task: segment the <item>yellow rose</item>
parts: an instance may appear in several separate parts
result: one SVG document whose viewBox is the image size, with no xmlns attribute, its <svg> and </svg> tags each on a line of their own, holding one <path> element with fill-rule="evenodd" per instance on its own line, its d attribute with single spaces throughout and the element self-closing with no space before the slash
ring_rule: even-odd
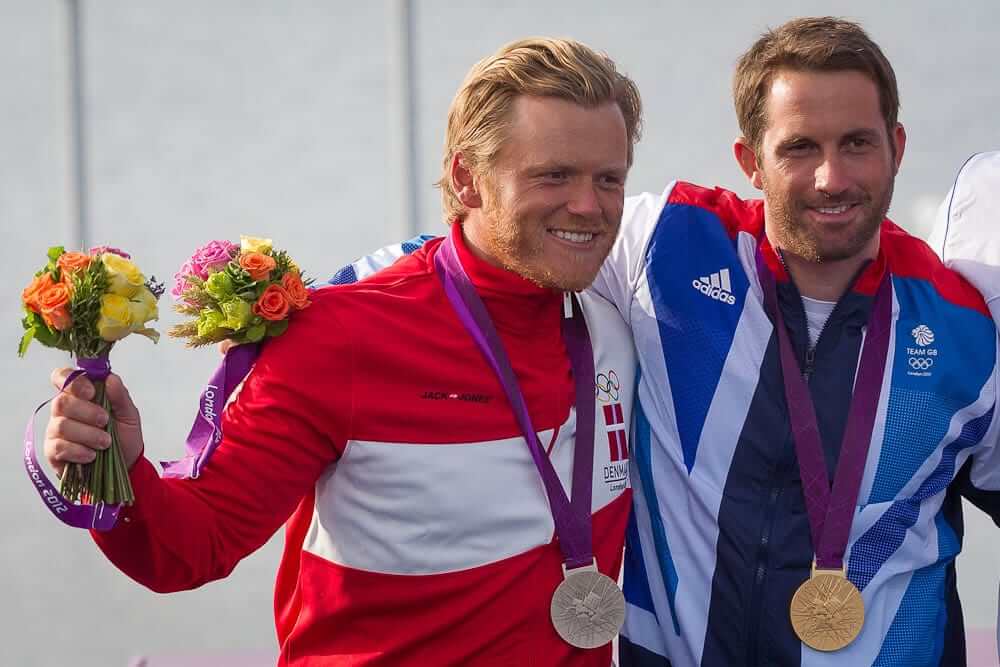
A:
<svg viewBox="0 0 1000 667">
<path fill-rule="evenodd" d="M 159 340 L 159 333 L 154 329 L 145 327 L 145 323 L 158 319 L 158 306 L 156 297 L 144 286 L 129 302 L 132 320 L 131 327 L 132 332 L 145 336 L 155 342 Z"/>
<path fill-rule="evenodd" d="M 132 315 L 132 325 L 134 329 L 141 329 L 146 322 L 158 319 L 158 307 L 156 297 L 146 288 L 142 288 L 135 296 L 130 299 L 130 307 Z"/>
<path fill-rule="evenodd" d="M 272 249 L 272 239 L 244 236 L 240 235 L 241 245 L 241 253 L 255 252 L 269 255 Z"/>
<path fill-rule="evenodd" d="M 109 281 L 109 291 L 113 294 L 129 299 L 136 295 L 145 283 L 145 278 L 138 268 L 129 260 L 111 253 L 106 253 L 101 256 Z"/>
<path fill-rule="evenodd" d="M 111 342 L 119 340 L 132 332 L 132 312 L 131 303 L 128 298 L 115 294 L 105 294 L 101 300 L 100 316 L 97 324 L 98 334 L 104 340 Z"/>
</svg>

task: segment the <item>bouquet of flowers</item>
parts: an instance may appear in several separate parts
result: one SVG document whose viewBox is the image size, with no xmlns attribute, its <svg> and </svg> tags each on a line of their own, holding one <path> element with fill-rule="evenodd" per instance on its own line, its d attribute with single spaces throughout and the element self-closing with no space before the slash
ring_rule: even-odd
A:
<svg viewBox="0 0 1000 667">
<path fill-rule="evenodd" d="M 95 247 L 88 253 L 68 252 L 61 246 L 49 248 L 47 263 L 22 292 L 24 334 L 18 349 L 19 356 L 24 356 L 31 342 L 36 340 L 43 345 L 69 352 L 95 384 L 95 401 L 110 412 L 112 407 L 105 393 L 104 380 L 110 371 L 107 355 L 117 341 L 135 332 L 157 342 L 159 334 L 146 324 L 159 318 L 157 302 L 165 287 L 152 279 L 148 281 L 126 253 L 110 247 Z M 113 444 L 107 449 L 99 451 L 95 460 L 88 464 L 72 464 L 65 468 L 60 485 L 60 493 L 72 503 L 81 502 L 115 504 L 132 504 L 134 496 L 121 454 L 114 419 L 110 419 L 106 427 Z"/>
<path fill-rule="evenodd" d="M 197 250 L 176 275 L 172 294 L 177 300 L 176 311 L 193 319 L 173 327 L 169 332 L 171 336 L 186 340 L 189 347 L 197 347 L 229 340 L 238 343 L 257 343 L 268 337 L 278 336 L 286 330 L 290 314 L 309 306 L 307 286 L 311 281 L 303 281 L 300 271 L 285 251 L 273 249 L 272 240 L 241 236 L 240 246 L 224 240 L 211 241 Z"/>
<path fill-rule="evenodd" d="M 171 328 L 169 335 L 185 340 L 190 348 L 230 341 L 238 344 L 228 349 L 222 364 L 209 381 L 201 396 L 199 411 L 187 439 L 185 456 L 180 460 L 162 463 L 165 477 L 196 478 L 221 440 L 221 412 L 230 397 L 249 372 L 258 354 L 261 341 L 285 333 L 292 315 L 310 305 L 308 286 L 312 280 L 303 280 L 300 270 L 285 251 L 274 248 L 270 239 L 241 236 L 240 246 L 225 240 L 212 241 L 198 249 L 176 274 L 172 294 L 177 301 L 175 310 L 191 319 Z"/>
</svg>

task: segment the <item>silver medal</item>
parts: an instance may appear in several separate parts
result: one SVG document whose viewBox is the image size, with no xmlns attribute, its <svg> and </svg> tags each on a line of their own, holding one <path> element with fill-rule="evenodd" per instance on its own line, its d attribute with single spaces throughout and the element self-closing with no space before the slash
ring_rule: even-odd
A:
<svg viewBox="0 0 1000 667">
<path fill-rule="evenodd" d="M 551 603 L 550 612 L 553 625 L 562 639 L 572 646 L 584 649 L 592 649 L 609 643 L 619 633 L 625 619 L 625 601 L 623 593 L 614 580 L 598 571 L 595 564 L 574 569 L 567 572 L 564 567 L 565 578 L 555 590 Z"/>
</svg>

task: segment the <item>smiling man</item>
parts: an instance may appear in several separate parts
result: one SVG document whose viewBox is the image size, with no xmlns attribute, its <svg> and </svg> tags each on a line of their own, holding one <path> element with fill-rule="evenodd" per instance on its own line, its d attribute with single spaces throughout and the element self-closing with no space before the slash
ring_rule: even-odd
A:
<svg viewBox="0 0 1000 667">
<path fill-rule="evenodd" d="M 107 383 L 137 500 L 111 531 L 94 535 L 103 552 L 125 573 L 158 592 L 185 590 L 225 576 L 287 521 L 286 544 L 274 594 L 281 665 L 609 667 L 612 641 L 624 618 L 625 600 L 617 585 L 631 495 L 624 474 L 609 481 L 605 470 L 620 471 L 628 455 L 624 434 L 631 417 L 635 362 L 629 333 L 613 306 L 591 295 L 571 295 L 591 283 L 618 234 L 626 178 L 640 126 L 640 100 L 634 85 L 605 57 L 571 40 L 531 39 L 509 45 L 473 67 L 450 108 L 441 187 L 451 232 L 366 282 L 318 291 L 285 334 L 269 342 L 223 420 L 224 437 L 198 479 L 161 479 L 143 453 L 138 413 L 117 377 Z M 53 466 L 92 459 L 106 414 L 88 401 L 93 387 L 80 379 L 54 402 L 44 450 Z M 595 377 L 612 373 L 621 381 L 613 397 L 596 392 Z M 61 386 L 68 368 L 53 378 Z"/>
<path fill-rule="evenodd" d="M 997 331 L 981 295 L 958 275 L 944 267 L 928 246 L 885 219 L 906 145 L 894 72 L 878 46 L 855 23 L 829 18 L 795 19 L 763 35 L 739 60 L 734 79 L 734 100 L 742 134 L 733 154 L 752 185 L 763 191 L 763 201 L 742 201 L 730 192 L 676 182 L 663 193 L 627 199 L 620 239 L 594 288 L 616 302 L 635 336 L 641 373 L 633 465 L 634 517 L 629 536 L 624 580 L 629 612 L 622 641 L 622 664 L 634 667 L 871 665 L 899 667 L 966 664 L 962 617 L 955 581 L 955 557 L 961 548 L 963 496 L 1000 519 L 1000 421 L 997 417 Z"/>
</svg>

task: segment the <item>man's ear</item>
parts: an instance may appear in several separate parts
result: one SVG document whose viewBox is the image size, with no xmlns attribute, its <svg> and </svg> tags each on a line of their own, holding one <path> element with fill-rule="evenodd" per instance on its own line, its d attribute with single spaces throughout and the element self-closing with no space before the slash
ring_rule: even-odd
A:
<svg viewBox="0 0 1000 667">
<path fill-rule="evenodd" d="M 460 202 L 467 208 L 473 209 L 482 207 L 482 197 L 477 188 L 474 175 L 466 163 L 462 154 L 458 152 L 452 158 L 450 173 L 452 188 Z"/>
<path fill-rule="evenodd" d="M 740 167 L 754 188 L 761 190 L 763 186 L 762 175 L 756 153 L 747 140 L 743 137 L 739 137 L 734 142 L 733 147 L 734 155 Z"/>
<path fill-rule="evenodd" d="M 901 123 L 897 123 L 893 133 L 894 148 L 895 172 L 898 173 L 903 157 L 905 150 L 907 138 L 905 128 Z"/>
</svg>

